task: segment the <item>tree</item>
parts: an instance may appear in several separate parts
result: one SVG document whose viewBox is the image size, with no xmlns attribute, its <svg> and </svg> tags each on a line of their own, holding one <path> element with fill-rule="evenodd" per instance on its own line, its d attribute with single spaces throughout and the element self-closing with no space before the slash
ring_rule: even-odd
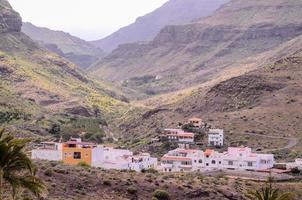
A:
<svg viewBox="0 0 302 200">
<path fill-rule="evenodd" d="M 289 193 L 283 193 L 278 189 L 273 188 L 273 179 L 270 174 L 270 176 L 267 182 L 268 182 L 265 186 L 257 190 L 248 191 L 246 195 L 247 198 L 251 200 L 293 200 L 294 198 L 294 197 L 293 193 L 287 192 Z"/>
<path fill-rule="evenodd" d="M 60 134 L 61 130 L 61 128 L 59 124 L 52 124 L 51 129 L 50 127 L 49 133 L 56 136 L 57 138 Z"/>
<path fill-rule="evenodd" d="M 22 189 L 32 192 L 36 197 L 40 197 L 46 190 L 44 183 L 36 175 L 36 168 L 29 157 L 28 157 L 24 151 L 25 146 L 30 141 L 27 139 L 19 139 L 15 138 L 11 135 L 5 133 L 3 129 L 0 132 L 0 200 L 3 200 L 4 185 L 7 185 L 7 189 L 11 189 L 12 198 L 16 200 L 18 192 Z"/>
</svg>

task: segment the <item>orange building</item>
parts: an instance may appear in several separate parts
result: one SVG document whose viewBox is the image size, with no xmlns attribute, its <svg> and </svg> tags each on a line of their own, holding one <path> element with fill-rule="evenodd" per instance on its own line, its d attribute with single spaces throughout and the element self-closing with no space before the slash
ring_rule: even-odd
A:
<svg viewBox="0 0 302 200">
<path fill-rule="evenodd" d="M 80 163 L 80 162 L 84 162 L 90 165 L 92 164 L 92 149 L 97 146 L 96 145 L 92 143 L 82 142 L 79 140 L 71 140 L 63 144 L 62 152 L 63 154 L 63 161 L 65 164 L 76 165 Z"/>
</svg>

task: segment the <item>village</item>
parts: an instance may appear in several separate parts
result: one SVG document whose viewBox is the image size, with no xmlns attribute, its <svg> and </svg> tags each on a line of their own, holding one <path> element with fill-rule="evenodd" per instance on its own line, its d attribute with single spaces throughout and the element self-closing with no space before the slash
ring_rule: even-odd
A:
<svg viewBox="0 0 302 200">
<path fill-rule="evenodd" d="M 176 142 L 178 144 L 178 148 L 169 151 L 159 159 L 151 156 L 149 153 L 144 152 L 136 154 L 126 149 L 117 149 L 83 141 L 79 138 L 71 138 L 66 142 L 42 142 L 35 147 L 32 151 L 32 159 L 55 161 L 62 161 L 64 164 L 73 165 L 85 164 L 90 166 L 104 169 L 129 170 L 140 172 L 144 170 L 154 169 L 160 172 L 206 172 L 218 170 L 248 171 L 251 172 L 276 172 L 280 173 L 287 172 L 293 169 L 302 170 L 302 159 L 297 159 L 291 163 L 275 163 L 274 154 L 254 153 L 251 148 L 242 146 L 236 147 L 230 147 L 225 145 L 224 129 L 207 129 L 207 147 L 203 150 L 196 147 L 196 133 L 190 132 L 182 129 L 164 129 L 163 133 L 152 139 L 152 142 L 159 142 L 165 140 Z M 190 130 L 197 130 L 204 129 L 206 125 L 200 118 L 191 118 L 185 125 L 190 127 Z M 283 170 L 274 168 L 278 164 L 284 165 Z M 226 151 L 220 151 L 223 146 Z"/>
</svg>

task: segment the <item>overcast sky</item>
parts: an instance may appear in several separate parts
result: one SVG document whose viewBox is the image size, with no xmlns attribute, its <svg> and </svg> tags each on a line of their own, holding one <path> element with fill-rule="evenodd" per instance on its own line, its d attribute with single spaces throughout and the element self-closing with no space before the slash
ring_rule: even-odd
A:
<svg viewBox="0 0 302 200">
<path fill-rule="evenodd" d="M 24 22 L 30 22 L 38 26 L 48 27 L 55 30 L 62 30 L 87 40 L 93 40 L 100 39 L 122 27 L 134 22 L 137 17 L 142 16 L 152 11 L 169 0 L 9 0 L 14 9 L 20 13 Z"/>
</svg>

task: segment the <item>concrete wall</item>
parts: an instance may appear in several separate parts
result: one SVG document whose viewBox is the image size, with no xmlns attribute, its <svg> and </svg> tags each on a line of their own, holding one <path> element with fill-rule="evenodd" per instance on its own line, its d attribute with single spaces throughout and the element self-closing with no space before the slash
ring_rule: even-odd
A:
<svg viewBox="0 0 302 200">
<path fill-rule="evenodd" d="M 48 160 L 53 161 L 61 161 L 62 159 L 62 151 L 60 150 L 54 150 L 34 149 L 33 151 L 32 149 L 32 154 L 31 158 L 34 159 Z"/>
</svg>

